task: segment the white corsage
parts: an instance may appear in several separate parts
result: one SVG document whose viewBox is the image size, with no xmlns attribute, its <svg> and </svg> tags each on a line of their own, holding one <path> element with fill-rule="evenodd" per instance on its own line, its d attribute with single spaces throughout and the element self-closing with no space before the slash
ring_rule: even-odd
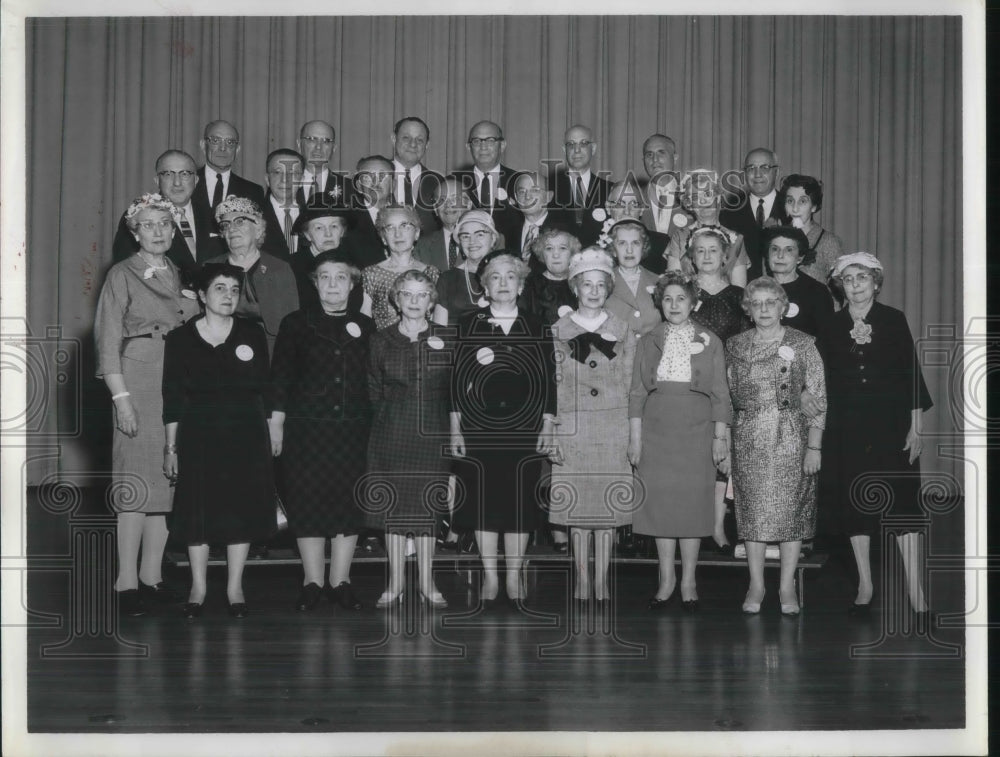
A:
<svg viewBox="0 0 1000 757">
<path fill-rule="evenodd" d="M 655 285 L 648 285 L 646 288 L 646 292 L 651 295 L 653 295 L 655 291 Z"/>
<path fill-rule="evenodd" d="M 444 348 L 444 341 L 440 337 L 436 336 L 430 336 L 427 340 L 427 346 L 433 349 L 439 350 Z"/>
<path fill-rule="evenodd" d="M 155 267 L 149 267 L 144 270 L 143 277 L 146 280 L 151 279 L 155 274 Z"/>
<path fill-rule="evenodd" d="M 259 271 L 262 275 L 267 273 L 267 266 L 263 264 L 259 266 Z"/>
<path fill-rule="evenodd" d="M 609 217 L 605 209 L 600 207 L 592 209 L 592 216 L 596 221 L 600 222 L 604 222 Z"/>
<path fill-rule="evenodd" d="M 793 349 L 787 345 L 781 345 L 778 349 L 778 356 L 782 359 L 789 362 L 793 361 L 795 357 L 795 353 Z"/>
<path fill-rule="evenodd" d="M 352 321 L 346 324 L 345 328 L 348 334 L 353 337 L 356 338 L 360 337 L 362 332 L 360 326 Z"/>
<path fill-rule="evenodd" d="M 678 228 L 685 228 L 688 224 L 688 217 L 682 214 L 678 214 L 672 217 L 672 221 L 673 225 Z"/>
<path fill-rule="evenodd" d="M 254 351 L 249 345 L 241 344 L 236 347 L 235 353 L 238 359 L 245 362 L 252 360 L 254 356 Z"/>
<path fill-rule="evenodd" d="M 793 318 L 799 314 L 799 308 L 797 304 L 791 301 L 788 306 L 787 312 L 785 316 L 787 318 Z"/>
<path fill-rule="evenodd" d="M 802 219 L 794 216 L 791 220 L 791 226 L 798 229 L 802 229 L 804 225 Z"/>
<path fill-rule="evenodd" d="M 705 346 L 709 345 L 711 340 L 709 334 L 706 332 L 702 332 L 698 335 L 704 342 Z"/>
<path fill-rule="evenodd" d="M 603 224 L 597 243 L 600 247 L 606 250 L 610 248 L 612 244 L 612 240 L 609 233 L 611 228 L 615 225 L 616 221 L 610 217 L 605 217 Z"/>
<path fill-rule="evenodd" d="M 196 294 L 193 290 L 187 289 L 181 289 L 181 295 L 186 298 L 190 299 L 195 300 L 197 299 Z"/>
<path fill-rule="evenodd" d="M 326 193 L 331 199 L 335 201 L 339 200 L 342 195 L 342 189 L 338 184 Z"/>
<path fill-rule="evenodd" d="M 479 363 L 484 366 L 490 365 L 495 359 L 495 355 L 492 349 L 488 347 L 481 347 L 476 354 L 476 358 Z"/>
<path fill-rule="evenodd" d="M 857 345 L 867 344 L 871 342 L 872 327 L 868 324 L 860 320 L 856 320 L 850 334 Z"/>
</svg>

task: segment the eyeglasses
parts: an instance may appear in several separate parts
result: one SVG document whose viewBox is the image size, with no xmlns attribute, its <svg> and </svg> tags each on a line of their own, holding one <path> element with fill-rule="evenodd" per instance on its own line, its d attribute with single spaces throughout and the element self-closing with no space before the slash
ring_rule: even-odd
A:
<svg viewBox="0 0 1000 757">
<path fill-rule="evenodd" d="M 255 220 L 247 217 L 240 216 L 228 221 L 223 221 L 218 224 L 220 231 L 224 233 L 228 231 L 231 227 L 239 230 L 244 228 L 248 224 L 253 224 Z"/>
<path fill-rule="evenodd" d="M 326 145 L 333 144 L 335 140 L 331 138 L 309 136 L 311 137 L 303 137 L 301 138 L 303 142 L 307 142 L 313 144 Z"/>
<path fill-rule="evenodd" d="M 504 141 L 502 137 L 489 137 L 485 138 L 471 138 L 469 141 L 469 145 L 475 148 L 481 147 L 482 146 L 491 147 L 495 146 L 498 142 Z"/>
<path fill-rule="evenodd" d="M 519 201 L 540 195 L 542 191 L 540 187 L 535 186 L 528 188 L 519 188 L 514 191 L 514 195 Z"/>
<path fill-rule="evenodd" d="M 234 138 L 222 138 L 213 136 L 207 138 L 206 141 L 214 147 L 219 147 L 223 145 L 227 147 L 232 148 L 239 144 L 239 140 Z"/>
<path fill-rule="evenodd" d="M 474 239 L 477 241 L 483 241 L 491 234 L 486 230 L 479 230 L 470 233 L 468 232 L 463 232 L 456 235 L 460 243 L 467 243 Z"/>
<path fill-rule="evenodd" d="M 873 280 L 872 274 L 862 272 L 855 275 L 846 275 L 842 277 L 843 284 L 849 286 L 854 286 L 855 284 L 864 285 Z"/>
<path fill-rule="evenodd" d="M 421 301 L 428 300 L 431 293 L 425 290 L 418 291 L 404 290 L 399 290 L 399 298 L 409 301 Z"/>
<path fill-rule="evenodd" d="M 578 148 L 581 149 L 586 149 L 590 147 L 593 143 L 593 141 L 587 140 L 583 140 L 578 142 L 568 142 L 564 143 L 564 147 L 567 151 L 571 151 Z"/>
<path fill-rule="evenodd" d="M 766 173 L 774 169 L 778 168 L 778 164 L 768 164 L 753 164 L 744 166 L 744 170 L 749 173 Z"/>
<path fill-rule="evenodd" d="M 173 221 L 169 220 L 162 220 L 158 221 L 142 221 L 136 224 L 146 232 L 159 231 L 165 231 L 173 226 Z"/>
<path fill-rule="evenodd" d="M 179 178 L 184 181 L 188 181 L 196 177 L 196 171 L 186 170 L 179 170 L 181 171 L 164 170 L 157 173 L 157 175 L 160 179 L 169 180 L 175 180 Z"/>
<path fill-rule="evenodd" d="M 756 310 L 773 309 L 781 303 L 781 301 L 777 299 L 768 299 L 766 300 L 751 300 L 750 305 L 751 309 Z"/>
<path fill-rule="evenodd" d="M 381 227 L 384 233 L 391 235 L 398 231 L 404 232 L 405 233 L 410 232 L 416 229 L 416 225 L 409 221 L 405 221 L 395 225 L 385 225 Z"/>
</svg>

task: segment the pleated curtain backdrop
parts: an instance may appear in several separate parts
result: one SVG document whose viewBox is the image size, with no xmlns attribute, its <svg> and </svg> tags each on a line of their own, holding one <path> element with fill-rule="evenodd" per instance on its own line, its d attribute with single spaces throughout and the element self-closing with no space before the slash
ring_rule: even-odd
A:
<svg viewBox="0 0 1000 757">
<path fill-rule="evenodd" d="M 237 124 L 243 143 L 235 172 L 263 183 L 265 155 L 276 147 L 293 146 L 301 123 L 320 117 L 338 130 L 332 168 L 352 171 L 359 155 L 392 152 L 389 140 L 393 121 L 409 113 L 424 118 L 432 130 L 427 165 L 448 172 L 467 162 L 466 137 L 471 123 L 486 118 L 502 124 L 507 141 L 506 164 L 527 169 L 542 159 L 560 159 L 563 130 L 577 122 L 591 126 L 599 144 L 596 166 L 621 178 L 629 169 L 642 175 L 641 144 L 657 130 L 677 140 L 680 167 L 740 168 L 746 149 L 762 144 L 778 151 L 782 173 L 802 172 L 822 178 L 825 194 L 820 222 L 841 237 L 847 251 L 862 249 L 877 253 L 887 267 L 882 301 L 905 310 L 917 337 L 932 325 L 962 324 L 961 18 L 955 17 L 657 17 L 421 17 L 32 19 L 27 24 L 29 323 L 36 334 L 55 323 L 81 344 L 82 386 L 50 386 L 49 429 L 73 427 L 69 414 L 81 412 L 83 431 L 30 471 L 29 482 L 56 471 L 67 478 L 107 467 L 111 419 L 105 390 L 93 376 L 92 321 L 118 218 L 132 197 L 154 188 L 154 159 L 168 146 L 186 150 L 203 162 L 198 143 L 205 123 L 219 117 Z M 936 407 L 926 418 L 929 430 L 956 432 L 946 372 L 925 368 Z M 928 451 L 924 468 L 955 473 L 955 464 Z"/>
</svg>

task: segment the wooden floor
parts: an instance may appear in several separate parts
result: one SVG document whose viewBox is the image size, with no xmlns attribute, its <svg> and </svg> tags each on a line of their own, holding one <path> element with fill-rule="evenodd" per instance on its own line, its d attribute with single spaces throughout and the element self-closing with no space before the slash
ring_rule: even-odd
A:
<svg viewBox="0 0 1000 757">
<path fill-rule="evenodd" d="M 43 509 L 29 519 L 29 549 L 50 567 L 29 572 L 27 606 L 33 613 L 28 631 L 27 710 L 29 731 L 97 733 L 471 731 L 735 731 L 962 728 L 966 718 L 960 572 L 932 576 L 931 591 L 941 628 L 915 627 L 912 616 L 888 601 L 865 622 L 849 618 L 845 611 L 853 598 L 848 555 L 835 551 L 822 569 L 805 572 L 807 604 L 797 619 L 779 616 L 776 572 L 769 572 L 764 608 L 758 617 L 739 613 L 747 582 L 745 570 L 705 566 L 698 571 L 701 612 L 649 614 L 644 605 L 655 588 L 655 568 L 624 564 L 615 568 L 614 602 L 606 612 L 590 606 L 582 613 L 570 602 L 567 563 L 541 563 L 535 567 L 526 611 L 505 606 L 483 613 L 475 591 L 478 575 L 436 562 L 436 578 L 451 607 L 431 612 L 417 603 L 413 583 L 400 610 L 385 612 L 371 607 L 384 587 L 384 567 L 378 563 L 356 564 L 352 581 L 368 609 L 352 614 L 324 602 L 314 613 L 298 613 L 292 608 L 302 577 L 297 565 L 248 565 L 244 583 L 251 616 L 238 621 L 225 614 L 225 568 L 211 567 L 205 616 L 185 621 L 176 606 L 156 607 L 147 617 L 112 620 L 102 612 L 100 581 L 88 590 L 78 574 L 101 578 L 78 554 L 81 547 L 101 551 L 84 534 L 104 528 Z M 176 586 L 187 586 L 187 568 L 173 567 L 165 574 Z"/>
</svg>

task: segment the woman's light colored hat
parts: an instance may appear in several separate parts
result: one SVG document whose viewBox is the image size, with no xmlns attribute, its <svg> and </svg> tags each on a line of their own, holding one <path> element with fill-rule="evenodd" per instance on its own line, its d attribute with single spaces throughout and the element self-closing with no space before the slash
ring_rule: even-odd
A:
<svg viewBox="0 0 1000 757">
<path fill-rule="evenodd" d="M 258 221 L 263 221 L 263 213 L 257 204 L 251 200 L 233 195 L 229 195 L 218 205 L 215 211 L 215 218 L 218 223 L 223 216 L 234 213 L 251 217 Z"/>
<path fill-rule="evenodd" d="M 454 241 L 458 242 L 458 235 L 461 231 L 464 225 L 470 223 L 476 223 L 485 227 L 497 236 L 497 231 L 493 219 L 489 213 L 483 210 L 478 209 L 474 209 L 465 212 L 456 224 L 452 234 Z"/>
<path fill-rule="evenodd" d="M 589 247 L 575 254 L 570 258 L 568 276 L 571 279 L 577 275 L 589 271 L 600 271 L 612 276 L 614 275 L 614 265 L 608 253 L 599 247 Z"/>
<path fill-rule="evenodd" d="M 877 270 L 883 270 L 883 266 L 875 256 L 867 252 L 863 251 L 840 256 L 835 261 L 831 277 L 839 277 L 845 268 L 851 265 L 858 265 Z"/>
</svg>

